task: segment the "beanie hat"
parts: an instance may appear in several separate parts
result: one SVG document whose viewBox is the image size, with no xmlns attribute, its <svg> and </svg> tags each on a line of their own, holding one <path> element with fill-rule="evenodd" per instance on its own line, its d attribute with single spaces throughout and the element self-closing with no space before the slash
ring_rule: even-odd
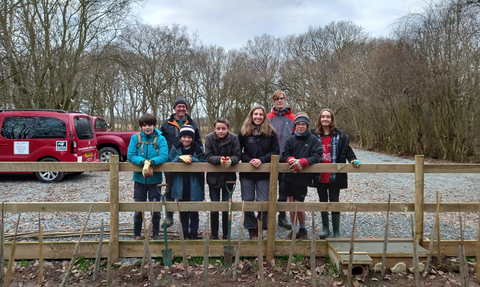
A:
<svg viewBox="0 0 480 287">
<path fill-rule="evenodd" d="M 304 112 L 299 112 L 295 115 L 294 124 L 295 125 L 299 122 L 306 122 L 308 128 L 309 124 L 309 119 L 308 115 Z"/>
<path fill-rule="evenodd" d="M 185 105 L 188 109 L 188 105 L 185 99 L 183 98 L 185 97 L 180 96 L 178 97 L 177 97 L 174 103 L 174 108 L 179 104 L 185 104 Z"/>
<path fill-rule="evenodd" d="M 180 137 L 187 135 L 191 136 L 193 139 L 195 134 L 194 128 L 190 125 L 185 125 L 180 129 L 179 136 Z"/>
</svg>

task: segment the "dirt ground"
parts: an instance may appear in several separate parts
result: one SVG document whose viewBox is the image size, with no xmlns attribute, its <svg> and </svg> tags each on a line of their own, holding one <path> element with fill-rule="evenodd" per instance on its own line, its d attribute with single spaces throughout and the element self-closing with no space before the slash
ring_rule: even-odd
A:
<svg viewBox="0 0 480 287">
<path fill-rule="evenodd" d="M 374 273 L 372 269 L 366 277 L 353 276 L 351 285 L 347 284 L 347 278 L 339 273 L 327 258 L 317 258 L 315 270 L 317 277 L 317 286 L 415 286 L 414 275 L 408 271 L 398 274 L 394 274 L 389 271 L 383 281 L 379 273 Z M 308 257 L 298 256 L 293 259 L 291 271 L 293 276 L 287 282 L 285 274 L 288 257 L 277 258 L 269 262 L 264 262 L 264 270 L 265 286 L 311 286 L 311 276 L 312 272 Z M 237 278 L 234 282 L 232 278 L 233 267 L 225 267 L 222 259 L 211 258 L 208 271 L 208 286 L 259 286 L 257 259 L 245 258 L 241 260 L 238 269 Z M 184 270 L 180 258 L 175 258 L 172 268 L 164 266 L 161 260 L 154 262 L 155 286 L 204 286 L 204 275 L 203 258 L 189 258 L 188 278 L 184 279 Z M 70 261 L 46 261 L 43 285 L 38 285 L 38 262 L 32 261 L 16 261 L 11 286 L 58 286 L 64 277 Z M 449 286 L 461 286 L 458 258 L 444 258 L 440 267 L 434 261 L 432 271 L 428 274 L 422 275 L 420 281 L 422 286 L 442 287 Z M 112 269 L 112 286 L 129 286 L 138 287 L 152 286 L 148 276 L 149 272 L 148 264 L 145 268 L 145 277 L 141 277 L 141 260 L 137 259 L 133 264 L 128 262 L 116 263 Z M 106 286 L 106 260 L 103 260 L 98 281 L 92 282 L 94 264 L 93 260 L 78 259 L 66 286 Z M 475 279 L 476 262 L 468 262 L 470 286 L 480 286 Z"/>
</svg>

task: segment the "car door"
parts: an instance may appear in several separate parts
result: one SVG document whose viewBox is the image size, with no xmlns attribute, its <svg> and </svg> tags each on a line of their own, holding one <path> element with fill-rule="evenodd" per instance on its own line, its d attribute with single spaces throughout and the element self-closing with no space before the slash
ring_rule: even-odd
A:
<svg viewBox="0 0 480 287">
<path fill-rule="evenodd" d="M 35 148 L 35 134 L 36 118 L 33 116 L 7 116 L 2 117 L 0 139 L 0 161 L 33 161 L 33 155 Z"/>
</svg>

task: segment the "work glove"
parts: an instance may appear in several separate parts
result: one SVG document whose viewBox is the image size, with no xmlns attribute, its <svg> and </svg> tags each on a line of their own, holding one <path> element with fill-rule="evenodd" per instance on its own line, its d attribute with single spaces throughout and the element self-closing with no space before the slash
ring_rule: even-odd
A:
<svg viewBox="0 0 480 287">
<path fill-rule="evenodd" d="M 187 154 L 189 155 L 183 155 L 179 156 L 180 160 L 181 161 L 188 164 L 191 163 L 192 163 L 191 155 Z"/>
<path fill-rule="evenodd" d="M 291 169 L 292 169 L 294 173 L 301 171 L 304 167 L 309 166 L 308 161 L 304 158 L 300 158 L 295 160 L 294 164 L 292 164 Z"/>
<path fill-rule="evenodd" d="M 292 165 L 294 165 L 296 160 L 293 156 L 288 158 L 287 159 L 286 161 L 289 165 L 290 169 L 292 169 Z"/>
<path fill-rule="evenodd" d="M 358 160 L 352 160 L 350 163 L 356 168 L 360 167 L 361 165 L 360 161 Z"/>
<path fill-rule="evenodd" d="M 227 168 L 231 166 L 231 162 L 232 162 L 230 158 L 227 156 L 226 158 L 225 156 L 221 158 L 221 163 L 224 167 L 228 167 Z"/>
<path fill-rule="evenodd" d="M 145 160 L 144 163 L 143 170 L 142 168 L 142 173 L 143 177 L 151 177 L 153 175 L 153 171 L 151 170 L 151 166 L 152 162 L 149 160 Z"/>
</svg>

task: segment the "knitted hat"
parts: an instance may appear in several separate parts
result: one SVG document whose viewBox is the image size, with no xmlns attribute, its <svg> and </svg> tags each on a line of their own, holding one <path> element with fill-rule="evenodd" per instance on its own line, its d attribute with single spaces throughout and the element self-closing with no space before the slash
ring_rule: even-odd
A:
<svg viewBox="0 0 480 287">
<path fill-rule="evenodd" d="M 188 105 L 185 99 L 183 98 L 185 97 L 180 96 L 178 97 L 177 97 L 174 103 L 174 108 L 179 104 L 185 104 L 185 105 L 188 109 Z"/>
<path fill-rule="evenodd" d="M 295 125 L 299 122 L 306 122 L 308 128 L 309 124 L 309 119 L 308 115 L 304 112 L 299 112 L 295 115 L 294 124 Z"/>
<path fill-rule="evenodd" d="M 190 135 L 193 139 L 195 134 L 194 128 L 190 125 L 185 125 L 180 129 L 179 136 L 180 137 L 181 137 L 185 135 Z"/>
</svg>

